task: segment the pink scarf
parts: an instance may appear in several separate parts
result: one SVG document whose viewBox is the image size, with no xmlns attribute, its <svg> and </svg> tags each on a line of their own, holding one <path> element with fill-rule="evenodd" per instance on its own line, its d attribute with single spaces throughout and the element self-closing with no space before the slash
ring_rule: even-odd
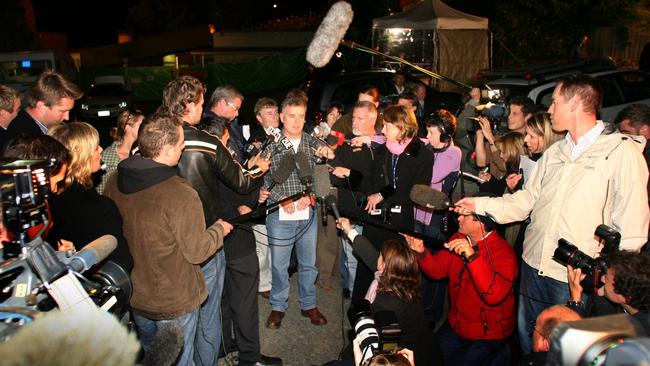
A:
<svg viewBox="0 0 650 366">
<path fill-rule="evenodd" d="M 412 140 L 412 138 L 404 140 L 402 143 L 387 141 L 386 142 L 386 146 L 389 151 L 393 154 L 398 156 L 402 154 L 408 145 Z"/>
<path fill-rule="evenodd" d="M 367 300 L 371 303 L 373 303 L 376 297 L 376 293 L 378 286 L 378 282 L 382 274 L 382 271 L 376 271 L 374 276 L 374 280 L 372 281 L 365 297 L 366 301 Z"/>
</svg>

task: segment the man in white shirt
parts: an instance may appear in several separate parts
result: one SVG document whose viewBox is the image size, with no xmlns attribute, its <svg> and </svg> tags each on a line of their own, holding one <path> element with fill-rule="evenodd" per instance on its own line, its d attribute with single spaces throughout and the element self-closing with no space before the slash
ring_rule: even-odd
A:
<svg viewBox="0 0 650 366">
<path fill-rule="evenodd" d="M 592 257 L 602 249 L 593 234 L 598 224 L 608 224 L 621 233 L 620 249 L 638 251 L 647 239 L 649 213 L 646 189 L 648 170 L 642 155 L 643 145 L 625 135 L 609 131 L 596 116 L 602 100 L 602 91 L 594 77 L 576 75 L 559 81 L 553 93 L 553 100 L 549 110 L 554 131 L 567 131 L 566 139 L 550 147 L 544 154 L 522 190 L 496 198 L 464 198 L 457 203 L 456 212 L 474 211 L 480 215 L 489 215 L 502 224 L 522 220 L 529 216 L 531 220 L 525 234 L 521 271 L 519 316 L 518 321 L 521 347 L 525 354 L 531 351 L 530 335 L 537 315 L 549 305 L 565 303 L 569 298 L 565 267 L 552 259 L 558 240 L 564 238 Z"/>
</svg>

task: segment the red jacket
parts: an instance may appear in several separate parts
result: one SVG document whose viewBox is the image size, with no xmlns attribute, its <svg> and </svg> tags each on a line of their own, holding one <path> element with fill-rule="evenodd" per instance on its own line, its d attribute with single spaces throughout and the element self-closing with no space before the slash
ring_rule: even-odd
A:
<svg viewBox="0 0 650 366">
<path fill-rule="evenodd" d="M 453 330 L 461 337 L 467 340 L 497 340 L 506 338 L 512 334 L 516 323 L 513 283 L 517 274 L 517 263 L 514 251 L 510 246 L 496 231 L 492 231 L 485 239 L 478 242 L 478 255 L 470 262 L 466 264 L 464 259 L 457 255 L 446 250 L 442 250 L 433 255 L 427 251 L 425 255 L 418 260 L 420 267 L 426 275 L 434 279 L 449 278 L 450 307 L 448 315 L 448 321 Z M 465 237 L 461 234 L 455 233 L 449 240 Z"/>
</svg>

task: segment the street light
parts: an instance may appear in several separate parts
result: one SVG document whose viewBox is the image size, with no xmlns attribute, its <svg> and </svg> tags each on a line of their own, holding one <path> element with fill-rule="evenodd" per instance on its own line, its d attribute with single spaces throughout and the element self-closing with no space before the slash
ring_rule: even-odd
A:
<svg viewBox="0 0 650 366">
<path fill-rule="evenodd" d="M 276 12 L 277 4 L 273 4 L 273 21 L 275 24 L 276 20 Z"/>
</svg>

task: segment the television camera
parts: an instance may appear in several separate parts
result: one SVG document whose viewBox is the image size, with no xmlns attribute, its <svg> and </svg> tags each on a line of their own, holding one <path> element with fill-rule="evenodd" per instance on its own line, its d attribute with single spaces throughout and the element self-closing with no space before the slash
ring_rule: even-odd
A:
<svg viewBox="0 0 650 366">
<path fill-rule="evenodd" d="M 0 191 L 2 207 L 2 220 L 7 231 L 8 240 L 2 242 L 0 270 L 0 310 L 0 316 L 4 322 L 0 323 L 0 342 L 21 326 L 29 323 L 41 313 L 57 308 L 62 311 L 94 311 L 98 308 L 114 313 L 118 318 L 125 314 L 132 290 L 130 280 L 126 271 L 114 262 L 103 260 L 117 245 L 116 239 L 108 234 L 94 241 L 74 255 L 71 251 L 58 253 L 40 237 L 49 226 L 47 199 L 50 195 L 50 169 L 53 165 L 52 161 L 19 160 L 8 164 L 0 165 Z"/>
</svg>

